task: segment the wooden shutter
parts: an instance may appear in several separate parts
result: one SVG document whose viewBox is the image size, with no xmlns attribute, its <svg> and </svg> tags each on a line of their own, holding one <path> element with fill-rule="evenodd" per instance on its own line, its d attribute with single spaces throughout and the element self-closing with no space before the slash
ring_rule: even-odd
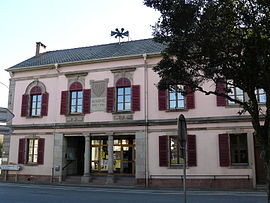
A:
<svg viewBox="0 0 270 203">
<path fill-rule="evenodd" d="M 138 85 L 133 85 L 132 88 L 132 110 L 135 111 L 140 111 L 140 86 Z"/>
<path fill-rule="evenodd" d="M 108 88 L 107 89 L 107 112 L 114 112 L 114 96 L 115 98 L 114 92 L 115 88 L 114 87 L 110 87 Z"/>
<path fill-rule="evenodd" d="M 159 166 L 162 167 L 167 167 L 168 165 L 168 137 L 166 136 L 159 136 Z"/>
<path fill-rule="evenodd" d="M 22 94 L 22 99 L 21 112 L 21 116 L 24 117 L 28 116 L 29 108 L 29 96 L 28 94 L 24 94 L 23 96 Z"/>
<path fill-rule="evenodd" d="M 90 112 L 90 105 L 91 97 L 90 99 L 91 94 L 91 90 L 89 89 L 84 89 L 83 92 L 83 113 L 85 114 L 89 114 Z"/>
<path fill-rule="evenodd" d="M 19 143 L 18 156 L 18 164 L 24 164 L 25 162 L 25 143 L 26 139 L 22 138 L 23 139 L 19 139 Z"/>
<path fill-rule="evenodd" d="M 40 138 L 39 140 L 38 138 L 38 158 L 37 163 L 40 164 L 44 164 L 44 154 L 45 140 L 44 138 Z"/>
<path fill-rule="evenodd" d="M 68 113 L 68 91 L 62 91 L 61 94 L 61 105 L 60 114 L 63 115 L 67 115 Z"/>
<path fill-rule="evenodd" d="M 225 93 L 226 84 L 224 79 L 221 79 L 217 81 L 216 88 L 216 92 L 221 93 Z M 226 106 L 226 98 L 221 96 L 216 96 L 217 107 L 218 106 Z"/>
<path fill-rule="evenodd" d="M 167 108 L 167 90 L 163 90 L 159 89 L 158 91 L 158 95 L 159 109 L 160 111 L 168 109 Z"/>
<path fill-rule="evenodd" d="M 197 162 L 196 149 L 196 136 L 194 135 L 187 135 L 187 154 L 188 162 L 188 166 L 197 166 Z"/>
<path fill-rule="evenodd" d="M 47 116 L 48 112 L 48 102 L 49 94 L 47 93 L 43 93 L 42 96 L 42 101 L 41 112 L 41 116 Z"/>
<path fill-rule="evenodd" d="M 187 92 L 186 99 L 186 108 L 189 109 L 194 109 L 195 107 L 195 94 L 193 90 L 189 87 L 186 87 Z"/>
<path fill-rule="evenodd" d="M 225 167 L 229 166 L 229 135 L 227 134 L 219 134 L 219 151 L 220 165 L 221 167 Z"/>
</svg>

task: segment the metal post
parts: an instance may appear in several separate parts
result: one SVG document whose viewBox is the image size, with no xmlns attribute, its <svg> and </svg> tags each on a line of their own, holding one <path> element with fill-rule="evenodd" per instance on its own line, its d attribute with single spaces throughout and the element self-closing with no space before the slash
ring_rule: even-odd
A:
<svg viewBox="0 0 270 203">
<path fill-rule="evenodd" d="M 182 157 L 184 161 L 183 168 L 183 175 L 184 175 L 183 179 L 183 183 L 184 199 L 184 203 L 186 203 L 186 144 L 187 130 L 186 123 L 184 115 L 181 114 L 178 118 L 177 122 L 178 132 L 178 136 L 180 145 L 181 157 Z"/>
</svg>

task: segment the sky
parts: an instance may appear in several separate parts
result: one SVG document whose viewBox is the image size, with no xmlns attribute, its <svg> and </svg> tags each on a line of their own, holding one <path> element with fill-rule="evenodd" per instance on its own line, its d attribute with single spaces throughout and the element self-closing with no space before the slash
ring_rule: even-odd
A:
<svg viewBox="0 0 270 203">
<path fill-rule="evenodd" d="M 47 46 L 46 51 L 65 49 L 118 42 L 118 40 L 110 36 L 111 31 L 113 31 L 117 28 L 123 28 L 129 32 L 130 36 L 130 40 L 146 39 L 152 37 L 152 27 L 160 15 L 158 12 L 143 5 L 143 0 L 0 0 L 0 107 L 7 107 L 8 101 L 9 74 L 5 69 L 17 64 L 35 55 L 35 50 L 36 42 L 41 42 Z"/>
</svg>

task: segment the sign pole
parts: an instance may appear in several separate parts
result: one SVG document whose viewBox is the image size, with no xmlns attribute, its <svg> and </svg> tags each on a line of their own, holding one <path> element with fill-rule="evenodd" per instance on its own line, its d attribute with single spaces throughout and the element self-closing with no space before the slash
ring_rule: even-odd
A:
<svg viewBox="0 0 270 203">
<path fill-rule="evenodd" d="M 178 132 L 180 147 L 181 157 L 182 157 L 184 161 L 183 168 L 183 183 L 184 199 L 184 203 L 186 203 L 186 146 L 187 130 L 185 118 L 183 114 L 182 114 L 178 117 L 177 124 L 178 128 Z"/>
</svg>

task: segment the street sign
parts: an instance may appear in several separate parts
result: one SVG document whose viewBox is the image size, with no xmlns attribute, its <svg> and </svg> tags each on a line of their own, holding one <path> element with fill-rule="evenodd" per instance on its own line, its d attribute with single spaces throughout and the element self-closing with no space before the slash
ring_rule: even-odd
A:
<svg viewBox="0 0 270 203">
<path fill-rule="evenodd" d="M 15 115 L 11 112 L 10 111 L 10 110 L 6 108 L 0 107 L 0 122 L 5 123 L 11 120 L 14 116 Z"/>
<path fill-rule="evenodd" d="M 0 134 L 5 135 L 10 135 L 13 131 L 9 126 L 1 125 L 0 126 Z"/>
<path fill-rule="evenodd" d="M 21 170 L 21 166 L 19 165 L 0 165 L 0 169 L 3 170 L 8 170 L 17 171 Z"/>
</svg>

